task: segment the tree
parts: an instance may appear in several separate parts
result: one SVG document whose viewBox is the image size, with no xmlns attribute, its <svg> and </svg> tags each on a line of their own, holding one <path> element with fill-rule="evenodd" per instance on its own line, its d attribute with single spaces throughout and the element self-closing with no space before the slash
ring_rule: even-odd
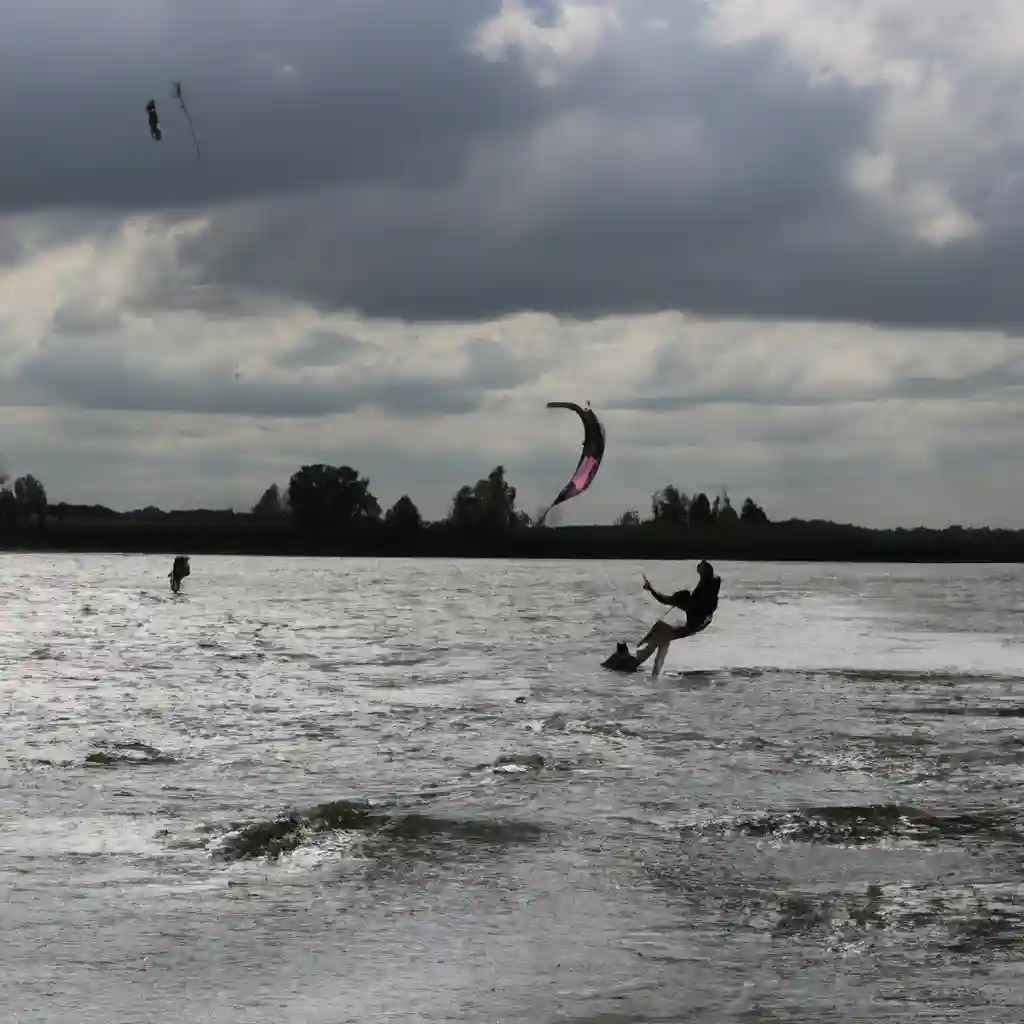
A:
<svg viewBox="0 0 1024 1024">
<path fill-rule="evenodd" d="M 45 489 L 41 482 L 31 474 L 26 474 L 14 480 L 13 490 L 14 498 L 20 512 L 35 516 L 40 527 L 44 526 L 48 507 L 48 501 Z"/>
<path fill-rule="evenodd" d="M 275 515 L 285 512 L 284 503 L 277 484 L 273 483 L 268 487 L 252 510 L 253 515 Z"/>
<path fill-rule="evenodd" d="M 689 521 L 692 528 L 699 529 L 709 527 L 714 522 L 711 504 L 706 494 L 701 491 L 693 500 L 689 509 Z"/>
<path fill-rule="evenodd" d="M 640 519 L 639 512 L 634 509 L 628 509 L 618 516 L 615 520 L 615 525 L 621 527 L 634 527 L 640 525 Z"/>
<path fill-rule="evenodd" d="M 482 497 L 481 505 L 483 509 L 487 528 L 496 531 L 503 531 L 517 524 L 516 511 L 516 489 L 506 482 L 504 467 L 499 465 L 492 470 L 486 480 L 477 481 L 477 491 Z"/>
<path fill-rule="evenodd" d="M 742 506 L 739 518 L 741 523 L 748 525 L 760 525 L 767 524 L 769 520 L 763 508 L 756 503 L 750 497 L 746 497 Z"/>
<path fill-rule="evenodd" d="M 408 495 L 402 495 L 385 514 L 383 523 L 401 535 L 408 535 L 419 531 L 422 527 L 422 517 L 418 509 Z"/>
<path fill-rule="evenodd" d="M 5 473 L 0 475 L 0 523 L 12 523 L 18 518 L 18 505 L 13 490 L 8 486 L 9 476 Z"/>
<path fill-rule="evenodd" d="M 716 511 L 715 520 L 717 525 L 727 528 L 734 526 L 739 520 L 739 515 L 732 505 L 730 496 L 727 491 L 723 488 L 720 497 L 716 497 Z"/>
<path fill-rule="evenodd" d="M 353 467 L 317 464 L 304 466 L 291 477 L 288 490 L 288 502 L 293 516 L 300 529 L 321 532 L 353 526 L 357 523 L 380 519 L 381 510 L 378 501 L 369 489 L 369 478 L 361 477 Z"/>
<path fill-rule="evenodd" d="M 676 529 L 685 529 L 690 521 L 690 502 L 687 495 L 673 485 L 668 485 L 652 496 L 652 518 L 656 523 Z"/>
<path fill-rule="evenodd" d="M 473 488 L 468 485 L 462 485 L 453 497 L 447 521 L 461 532 L 472 529 L 478 518 L 476 505 L 477 498 Z"/>
<path fill-rule="evenodd" d="M 509 530 L 519 523 L 518 514 L 515 507 L 516 489 L 506 482 L 504 467 L 499 465 L 493 469 L 487 478 L 482 478 L 473 486 L 465 485 L 454 495 L 447 521 L 460 531 L 473 532 L 500 533 Z"/>
</svg>

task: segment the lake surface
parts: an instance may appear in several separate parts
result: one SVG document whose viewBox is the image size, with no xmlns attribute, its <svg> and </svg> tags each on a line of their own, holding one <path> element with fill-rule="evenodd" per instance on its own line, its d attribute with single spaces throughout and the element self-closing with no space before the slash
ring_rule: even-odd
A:
<svg viewBox="0 0 1024 1024">
<path fill-rule="evenodd" d="M 179 596 L 167 589 L 168 557 L 3 555 L 0 573 L 0 1021 L 24 1024 L 455 1022 L 639 1024 L 648 1021 L 1021 1021 L 1024 1013 L 1024 568 L 719 563 L 721 608 L 709 631 L 673 646 L 663 676 L 610 674 L 599 666 L 618 638 L 635 642 L 656 617 L 656 604 L 639 589 L 641 568 L 664 590 L 693 585 L 693 564 L 198 558 Z"/>
</svg>

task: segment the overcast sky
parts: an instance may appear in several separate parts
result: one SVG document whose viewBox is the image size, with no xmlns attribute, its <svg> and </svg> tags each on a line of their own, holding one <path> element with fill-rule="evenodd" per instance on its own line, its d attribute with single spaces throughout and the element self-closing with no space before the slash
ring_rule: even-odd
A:
<svg viewBox="0 0 1024 1024">
<path fill-rule="evenodd" d="M 529 512 L 553 497 L 576 465 L 582 430 L 572 414 L 544 409 L 547 400 L 592 401 L 607 426 L 608 455 L 592 491 L 565 507 L 565 522 L 606 521 L 666 484 L 757 498 L 773 518 L 821 516 L 871 525 L 1024 524 L 1024 4 L 1003 0 L 535 0 L 260 0 L 219 6 L 192 0 L 40 0 L 0 10 L 0 471 L 39 475 L 52 499 L 130 507 L 252 506 L 267 485 L 316 460 L 357 466 L 385 505 L 407 491 L 429 517 L 442 516 L 453 492 L 502 462 Z M 198 158 L 170 82 L 180 79 L 203 156 Z M 144 105 L 156 100 L 165 138 L 151 142 Z"/>
</svg>

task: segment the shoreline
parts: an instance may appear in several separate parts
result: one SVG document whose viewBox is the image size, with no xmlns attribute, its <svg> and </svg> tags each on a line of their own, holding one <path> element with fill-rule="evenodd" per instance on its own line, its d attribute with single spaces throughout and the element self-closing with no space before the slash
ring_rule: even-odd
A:
<svg viewBox="0 0 1024 1024">
<path fill-rule="evenodd" d="M 444 523 L 429 523 L 416 530 L 398 531 L 373 521 L 345 531 L 301 533 L 290 519 L 218 512 L 179 513 L 150 518 L 48 520 L 41 526 L 30 522 L 0 531 L 0 552 L 224 555 L 273 557 L 563 560 L 668 561 L 706 559 L 720 561 L 846 563 L 1024 564 L 1024 530 L 951 527 L 941 530 L 923 528 L 876 530 L 829 522 L 796 520 L 752 526 L 671 531 L 645 524 L 634 526 L 575 526 L 514 529 L 503 534 L 466 536 Z"/>
</svg>

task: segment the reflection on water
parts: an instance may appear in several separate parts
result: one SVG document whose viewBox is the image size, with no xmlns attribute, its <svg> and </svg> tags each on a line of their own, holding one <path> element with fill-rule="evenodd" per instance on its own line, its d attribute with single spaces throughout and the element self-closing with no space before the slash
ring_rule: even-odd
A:
<svg viewBox="0 0 1024 1024">
<path fill-rule="evenodd" d="M 613 675 L 598 666 L 618 639 L 637 640 L 658 612 L 637 586 L 641 567 L 670 589 L 691 582 L 692 565 L 197 558 L 179 596 L 168 593 L 165 558 L 5 555 L 0 587 L 0 850 L 5 942 L 0 944 L 0 1017 L 18 1022 L 535 1022 L 961 1020 L 1017 1023 L 1024 1013 L 1021 784 L 1024 780 L 1024 572 L 1014 568 L 727 564 L 715 627 L 674 647 L 663 677 Z"/>
</svg>

